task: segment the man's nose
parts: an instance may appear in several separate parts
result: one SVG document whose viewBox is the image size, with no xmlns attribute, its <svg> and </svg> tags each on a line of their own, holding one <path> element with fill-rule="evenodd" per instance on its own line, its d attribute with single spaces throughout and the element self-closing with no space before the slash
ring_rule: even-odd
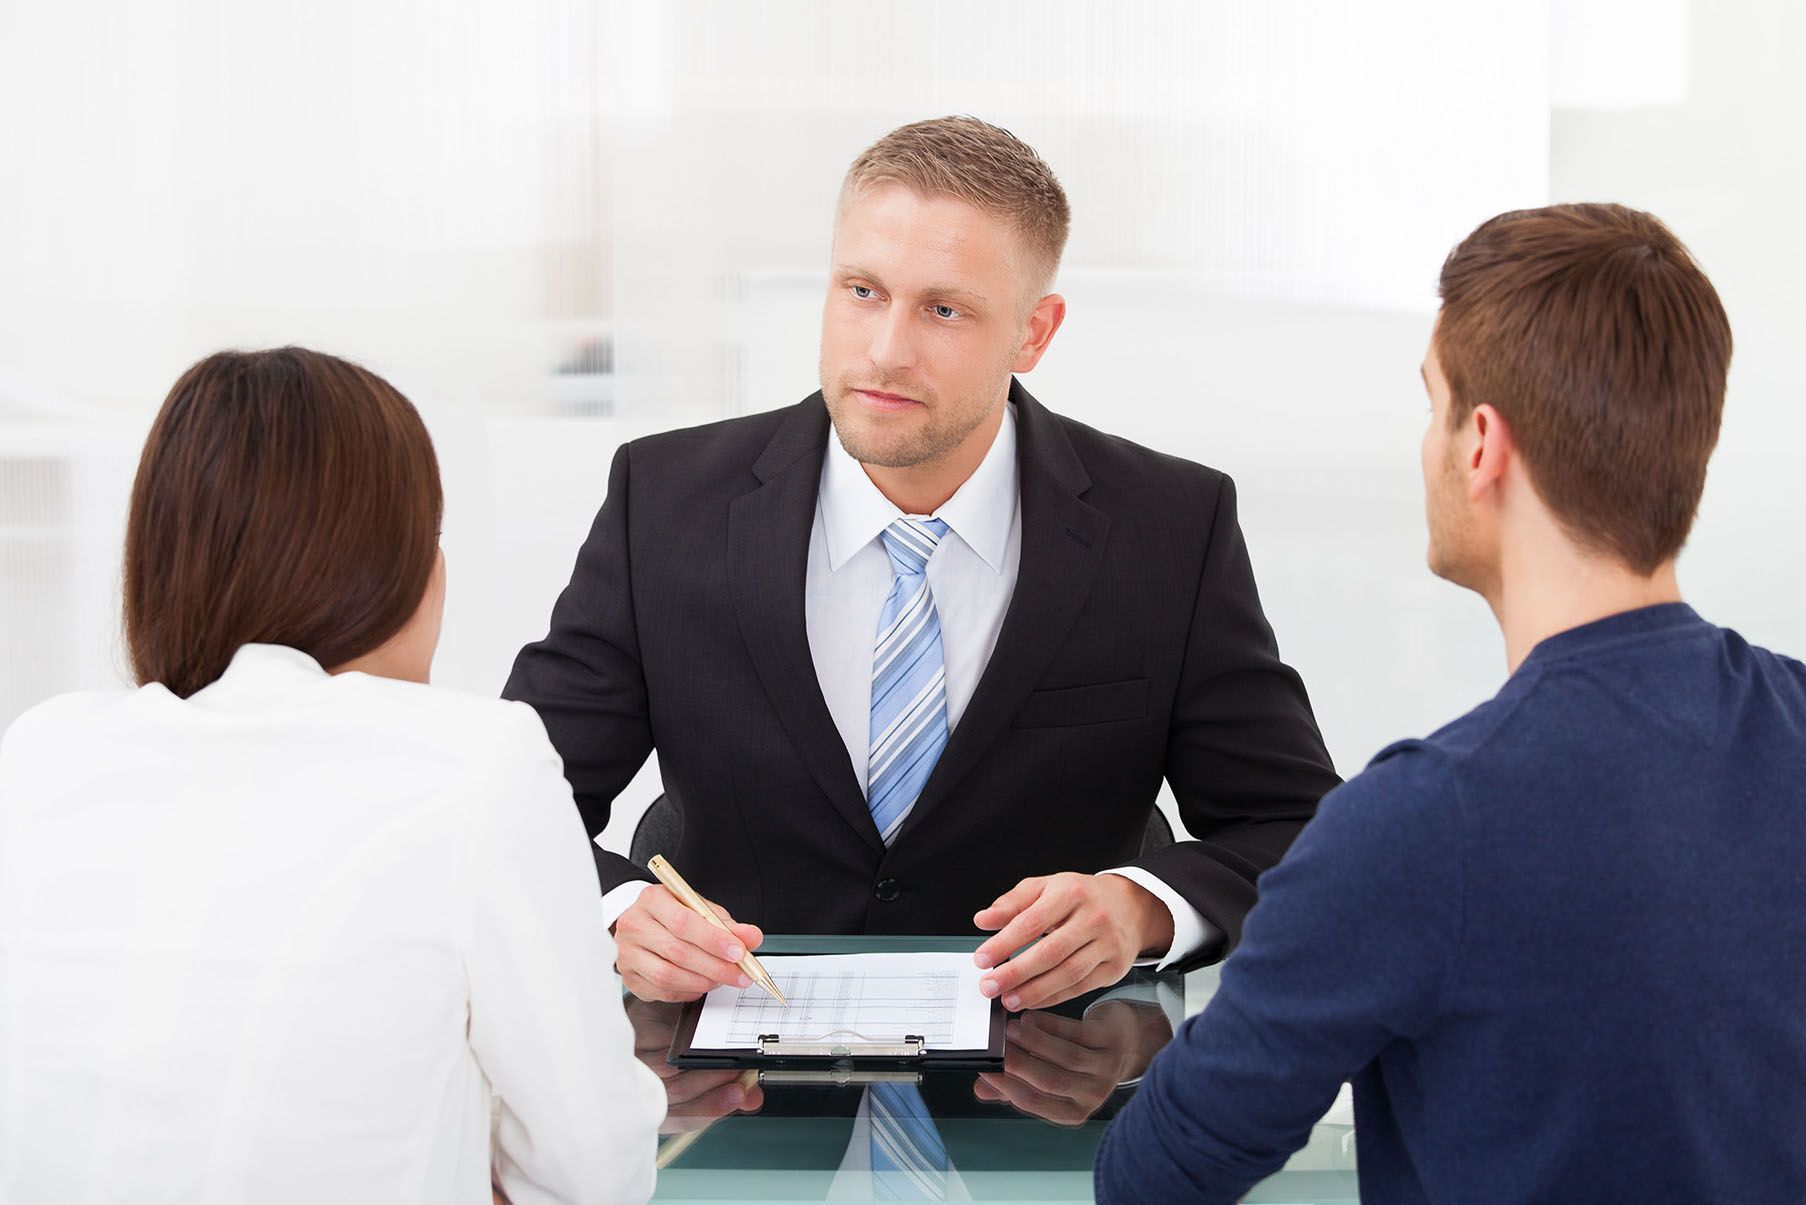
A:
<svg viewBox="0 0 1806 1205">
<path fill-rule="evenodd" d="M 893 305 L 887 308 L 877 321 L 868 353 L 875 367 L 884 373 L 911 368 L 914 363 L 913 331 L 909 313 L 905 308 Z"/>
</svg>

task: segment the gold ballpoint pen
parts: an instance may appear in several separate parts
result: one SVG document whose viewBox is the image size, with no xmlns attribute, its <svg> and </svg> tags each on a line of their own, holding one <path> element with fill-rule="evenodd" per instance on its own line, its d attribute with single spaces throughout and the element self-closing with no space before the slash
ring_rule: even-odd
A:
<svg viewBox="0 0 1806 1205">
<path fill-rule="evenodd" d="M 647 866 L 663 885 L 683 903 L 723 931 L 733 934 L 728 925 L 684 879 L 662 855 L 653 855 Z M 787 1007 L 788 1002 L 751 951 L 747 949 L 738 964 L 748 977 Z"/>
</svg>

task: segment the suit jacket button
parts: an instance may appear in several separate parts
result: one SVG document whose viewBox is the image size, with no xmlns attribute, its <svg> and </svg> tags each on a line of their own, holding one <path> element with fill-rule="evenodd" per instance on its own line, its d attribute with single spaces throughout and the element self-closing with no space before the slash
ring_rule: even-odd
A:
<svg viewBox="0 0 1806 1205">
<path fill-rule="evenodd" d="M 901 894 L 900 884 L 894 879 L 887 878 L 878 882 L 875 891 L 875 895 L 878 900 L 884 902 L 890 902 L 896 900 Z"/>
</svg>

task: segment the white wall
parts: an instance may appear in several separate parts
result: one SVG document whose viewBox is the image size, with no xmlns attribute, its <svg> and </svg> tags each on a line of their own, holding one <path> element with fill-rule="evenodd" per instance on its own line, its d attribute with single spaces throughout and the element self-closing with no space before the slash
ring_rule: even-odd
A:
<svg viewBox="0 0 1806 1205">
<path fill-rule="evenodd" d="M 446 3 L 377 6 L 334 0 L 287 12 L 201 0 L 155 7 L 14 1 L 0 9 L 0 725 L 47 693 L 120 680 L 113 613 L 124 498 L 145 424 L 182 366 L 217 346 L 304 342 L 365 360 L 416 399 L 435 435 L 446 478 L 452 590 L 438 680 L 493 693 L 519 643 L 537 636 L 601 496 L 612 448 L 638 433 L 788 404 L 813 390 L 820 289 L 834 189 L 848 159 L 885 128 L 921 116 L 968 110 L 1010 126 L 1038 147 L 1066 183 L 1075 227 L 1062 281 L 1072 312 L 1049 357 L 1025 383 L 1054 409 L 1232 473 L 1268 611 L 1346 774 L 1392 737 L 1428 731 L 1498 687 L 1503 654 L 1484 605 L 1425 573 L 1416 447 L 1426 409 L 1416 377 L 1442 254 L 1492 212 L 1557 199 L 1615 199 L 1657 211 L 1690 243 L 1722 290 L 1738 339 L 1725 432 L 1682 583 L 1706 613 L 1773 647 L 1806 651 L 1806 571 L 1798 551 L 1806 488 L 1790 462 L 1806 431 L 1798 342 L 1806 252 L 1788 224 L 1806 189 L 1795 129 L 1805 86 L 1785 56 L 1806 34 L 1806 13 L 1779 0 L 1509 3 L 952 3 Z M 611 376 L 555 371 L 601 342 L 612 348 Z"/>
</svg>

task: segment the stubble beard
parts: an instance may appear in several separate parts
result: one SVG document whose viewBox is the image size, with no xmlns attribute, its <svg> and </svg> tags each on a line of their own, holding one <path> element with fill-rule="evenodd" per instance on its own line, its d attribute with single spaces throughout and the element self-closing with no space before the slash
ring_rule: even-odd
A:
<svg viewBox="0 0 1806 1205">
<path fill-rule="evenodd" d="M 1426 506 L 1429 543 L 1427 558 L 1429 570 L 1436 576 L 1464 589 L 1479 590 L 1484 576 L 1479 561 L 1479 553 L 1470 517 L 1458 505 L 1460 488 L 1452 451 L 1444 457 L 1443 471 L 1434 493 L 1428 497 Z"/>
<path fill-rule="evenodd" d="M 853 377 L 845 374 L 830 387 L 824 382 L 824 400 L 837 435 L 845 451 L 860 463 L 885 468 L 911 468 L 944 458 L 962 444 L 988 417 L 992 409 L 978 401 L 963 399 L 957 404 L 943 406 L 934 391 L 900 382 L 860 380 L 859 386 L 916 398 L 926 409 L 926 421 L 906 430 L 882 431 L 866 424 L 853 395 Z"/>
</svg>

